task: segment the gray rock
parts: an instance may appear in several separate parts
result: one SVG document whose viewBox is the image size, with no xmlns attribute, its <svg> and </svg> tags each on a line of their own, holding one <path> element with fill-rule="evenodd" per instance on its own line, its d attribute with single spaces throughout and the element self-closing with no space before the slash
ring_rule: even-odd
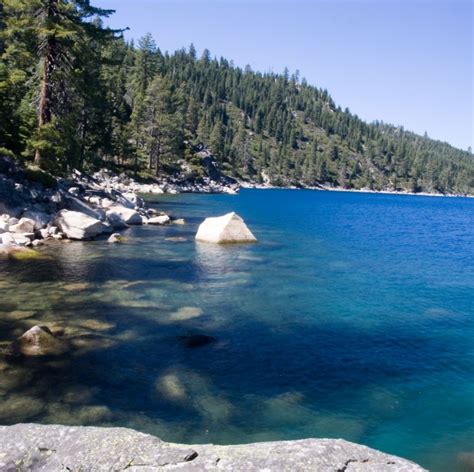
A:
<svg viewBox="0 0 474 472">
<path fill-rule="evenodd" d="M 121 243 L 125 240 L 124 239 L 121 234 L 117 233 L 112 233 L 114 234 L 111 234 L 107 241 L 107 242 L 112 243 Z"/>
<path fill-rule="evenodd" d="M 35 228 L 35 223 L 36 222 L 31 219 L 26 217 L 22 217 L 16 224 L 10 224 L 9 228 L 10 232 L 19 233 L 30 233 L 34 232 Z"/>
<path fill-rule="evenodd" d="M 80 194 L 80 189 L 77 187 L 70 187 L 68 190 L 69 193 L 74 196 L 78 197 Z"/>
<path fill-rule="evenodd" d="M 34 234 L 32 233 L 20 234 L 16 234 L 14 233 L 13 235 L 15 243 L 16 244 L 23 246 L 28 245 L 31 243 L 31 238 L 28 236 L 32 234 L 34 238 Z"/>
<path fill-rule="evenodd" d="M 106 230 L 106 226 L 99 220 L 80 212 L 64 210 L 58 213 L 55 223 L 68 238 L 81 240 L 92 238 L 102 233 Z"/>
<path fill-rule="evenodd" d="M 51 218 L 49 214 L 39 211 L 29 210 L 23 213 L 23 217 L 24 217 L 28 218 L 34 222 L 34 228 L 35 230 L 39 230 L 44 227 L 48 224 Z"/>
<path fill-rule="evenodd" d="M 85 202 L 79 199 L 72 196 L 67 196 L 66 201 L 66 208 L 70 210 L 79 212 L 87 215 L 100 221 L 104 221 L 106 217 L 105 211 L 101 208 L 95 209 L 91 207 Z"/>
<path fill-rule="evenodd" d="M 142 221 L 141 217 L 138 212 L 133 209 L 128 208 L 124 206 L 117 205 L 110 208 L 107 212 L 107 217 L 109 220 L 119 217 L 127 224 L 132 225 L 141 225 Z"/>
<path fill-rule="evenodd" d="M 128 226 L 120 215 L 116 213 L 112 212 L 111 212 L 107 214 L 107 220 L 112 227 L 117 229 L 121 229 L 129 227 Z"/>
<path fill-rule="evenodd" d="M 162 216 L 157 216 L 149 218 L 148 220 L 148 224 L 153 225 L 161 225 L 168 224 L 170 221 L 170 217 L 167 215 L 160 215 Z"/>
<path fill-rule="evenodd" d="M 232 212 L 220 217 L 216 217 L 206 218 L 203 223 L 199 226 L 195 239 L 200 242 L 219 243 L 250 243 L 258 241 L 246 225 L 242 218 L 234 212 Z"/>
<path fill-rule="evenodd" d="M 175 469 L 183 471 L 235 471 L 250 472 L 254 471 L 281 472 L 317 471 L 324 472 L 350 471 L 393 472 L 421 472 L 426 470 L 412 462 L 340 439 L 314 439 L 260 443 L 231 446 L 200 445 L 190 446 L 163 442 L 158 438 L 124 428 L 73 427 L 53 425 L 18 424 L 13 426 L 0 426 L 0 471 L 38 471 L 56 472 L 68 470 L 90 472 L 128 470 L 132 472 L 148 472 L 165 469 Z"/>
<path fill-rule="evenodd" d="M 5 245 L 10 245 L 15 244 L 15 239 L 11 233 L 7 232 L 0 235 L 0 239 L 2 244 Z"/>
<path fill-rule="evenodd" d="M 47 327 L 34 326 L 22 335 L 13 345 L 13 350 L 27 356 L 60 355 L 67 351 L 67 347 L 65 343 L 55 337 Z"/>
<path fill-rule="evenodd" d="M 39 236 L 43 239 L 47 239 L 50 234 L 49 231 L 49 229 L 45 228 L 43 228 L 38 231 L 38 236 Z"/>
</svg>

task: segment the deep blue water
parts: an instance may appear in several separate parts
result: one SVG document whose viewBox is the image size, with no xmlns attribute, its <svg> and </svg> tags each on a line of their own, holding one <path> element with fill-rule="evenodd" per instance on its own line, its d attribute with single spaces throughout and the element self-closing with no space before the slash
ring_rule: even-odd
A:
<svg viewBox="0 0 474 472">
<path fill-rule="evenodd" d="M 56 245 L 45 250 L 52 258 L 34 263 L 11 263 L 1 266 L 1 295 L 7 320 L 0 323 L 0 339 L 5 341 L 39 320 L 49 326 L 67 326 L 66 334 L 81 348 L 62 361 L 35 360 L 5 367 L 7 375 L 27 372 L 29 381 L 2 388 L 12 413 L 0 410 L 0 423 L 15 422 L 14 408 L 23 397 L 39 399 L 42 403 L 24 421 L 128 425 L 172 441 L 230 443 L 313 437 L 340 437 L 408 458 L 436 471 L 463 470 L 462 453 L 474 453 L 474 199 L 442 198 L 286 190 L 243 190 L 239 196 L 215 195 L 156 196 L 154 205 L 187 221 L 186 226 L 138 227 L 127 230 L 128 243 L 118 246 L 102 241 Z M 220 215 L 233 210 L 243 217 L 260 242 L 253 245 L 219 246 L 195 243 L 193 237 L 203 217 Z M 214 343 L 191 347 L 188 335 L 213 336 Z M 35 314 L 22 320 L 8 321 L 14 310 L 31 310 Z M 86 393 L 71 403 L 71 390 Z"/>
</svg>

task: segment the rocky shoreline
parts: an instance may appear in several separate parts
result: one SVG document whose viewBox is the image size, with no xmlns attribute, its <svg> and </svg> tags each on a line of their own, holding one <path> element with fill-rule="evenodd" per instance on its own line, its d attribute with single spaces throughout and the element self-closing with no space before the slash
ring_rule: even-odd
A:
<svg viewBox="0 0 474 472">
<path fill-rule="evenodd" d="M 186 192 L 199 193 L 218 193 L 237 194 L 240 188 L 257 188 L 261 189 L 276 188 L 268 183 L 260 184 L 248 182 L 238 182 L 222 175 L 218 170 L 210 154 L 203 151 L 202 161 L 207 163 L 207 175 L 198 180 L 187 180 L 184 174 L 177 177 L 163 177 L 150 183 L 141 183 L 125 175 L 118 175 L 104 169 L 91 175 L 74 171 L 70 178 L 55 179 L 43 171 L 22 168 L 9 158 L 0 156 L 0 256 L 16 256 L 22 253 L 21 258 L 35 253 L 24 248 L 40 246 L 49 240 L 87 240 L 103 234 L 113 235 L 109 242 L 121 242 L 119 234 L 114 232 L 132 225 L 152 224 L 184 224 L 183 219 L 174 219 L 164 213 L 148 208 L 145 202 L 139 195 L 147 195 L 174 194 Z M 401 192 L 397 191 L 375 191 L 368 189 L 355 190 L 324 186 L 303 188 L 315 190 L 395 194 L 402 195 L 447 196 L 439 194 Z"/>
<path fill-rule="evenodd" d="M 147 224 L 152 225 L 183 224 L 185 220 L 172 218 L 164 213 L 148 208 L 144 201 L 138 194 L 153 194 L 178 193 L 184 190 L 173 183 L 160 183 L 141 184 L 126 176 L 119 176 L 104 170 L 90 176 L 75 170 L 69 179 L 53 179 L 50 175 L 38 170 L 33 171 L 21 168 L 13 160 L 3 157 L 0 161 L 0 256 L 24 258 L 36 254 L 31 248 L 40 246 L 50 240 L 88 240 L 100 235 L 113 234 L 109 242 L 120 242 L 119 234 L 113 232 L 135 225 Z M 207 190 L 235 193 L 231 188 L 216 183 Z M 200 188 L 186 187 L 184 191 L 200 190 Z"/>
<path fill-rule="evenodd" d="M 317 186 L 301 186 L 289 185 L 284 187 L 272 185 L 268 183 L 262 184 L 252 182 L 240 181 L 240 188 L 258 189 L 262 190 L 279 189 L 304 190 L 311 190 L 336 192 L 359 193 L 398 195 L 417 196 L 440 197 L 463 198 L 474 198 L 474 195 L 468 194 L 450 194 L 422 192 L 414 192 L 395 190 L 375 190 L 368 188 L 352 189 L 336 186 L 323 185 Z"/>
<path fill-rule="evenodd" d="M 243 445 L 219 446 L 210 444 L 190 445 L 167 443 L 156 437 L 125 428 L 74 427 L 54 425 L 19 424 L 12 426 L 0 426 L 0 470 L 7 472 L 14 471 L 46 471 L 50 472 L 71 471 L 113 471 L 148 472 L 160 470 L 206 471 L 279 472 L 322 471 L 331 472 L 369 471 L 374 472 L 421 472 L 426 470 L 410 461 L 340 439 L 313 439 L 256 443 Z"/>
</svg>

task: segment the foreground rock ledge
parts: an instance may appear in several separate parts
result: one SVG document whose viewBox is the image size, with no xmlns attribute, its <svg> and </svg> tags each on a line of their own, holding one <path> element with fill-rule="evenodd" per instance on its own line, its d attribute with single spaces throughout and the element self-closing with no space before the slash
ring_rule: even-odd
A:
<svg viewBox="0 0 474 472">
<path fill-rule="evenodd" d="M 20 424 L 0 427 L 0 471 L 82 471 L 109 471 L 148 472 L 159 470 L 199 471 L 203 470 L 287 472 L 310 471 L 338 472 L 371 471 L 375 472 L 396 471 L 425 471 L 421 467 L 409 461 L 339 439 L 309 439 L 303 440 L 259 443 L 231 446 L 200 445 L 190 446 L 163 442 L 159 438 L 124 428 L 70 427 L 53 425 Z"/>
</svg>

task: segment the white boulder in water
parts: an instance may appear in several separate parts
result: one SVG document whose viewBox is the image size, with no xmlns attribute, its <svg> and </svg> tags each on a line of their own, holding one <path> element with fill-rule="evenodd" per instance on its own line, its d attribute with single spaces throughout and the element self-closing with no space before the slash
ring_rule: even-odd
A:
<svg viewBox="0 0 474 472">
<path fill-rule="evenodd" d="M 250 230 L 248 228 L 242 218 L 234 212 L 232 212 L 220 217 L 216 217 L 206 218 L 200 226 L 196 235 L 196 240 L 201 242 L 218 243 L 245 243 L 256 242 L 257 240 Z"/>
<path fill-rule="evenodd" d="M 92 238 L 106 231 L 108 227 L 100 221 L 85 214 L 79 212 L 66 210 L 62 210 L 57 217 L 55 223 L 61 230 L 65 234 L 67 238 L 80 240 Z"/>
</svg>

